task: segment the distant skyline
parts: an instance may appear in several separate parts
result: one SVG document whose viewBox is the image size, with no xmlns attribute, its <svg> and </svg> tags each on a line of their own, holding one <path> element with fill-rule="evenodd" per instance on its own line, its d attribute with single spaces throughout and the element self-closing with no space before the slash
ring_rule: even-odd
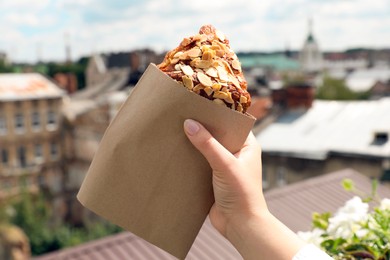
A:
<svg viewBox="0 0 390 260">
<path fill-rule="evenodd" d="M 214 1 L 206 0 L 189 1 L 169 0 L 109 0 L 0 0 L 0 52 L 6 52 L 11 60 L 17 62 L 60 61 L 65 61 L 65 41 L 70 42 L 73 60 L 95 52 L 127 51 L 139 48 L 150 48 L 160 52 L 176 47 L 183 37 L 194 35 L 202 24 L 212 24 L 227 35 L 234 51 L 269 51 L 282 50 L 288 47 L 293 50 L 301 49 L 308 32 L 308 19 L 313 18 L 313 33 L 321 49 L 325 51 L 337 51 L 355 47 L 386 48 L 390 47 L 390 0 L 265 0 L 267 1 L 247 0 L 242 2 L 235 0 Z"/>
</svg>

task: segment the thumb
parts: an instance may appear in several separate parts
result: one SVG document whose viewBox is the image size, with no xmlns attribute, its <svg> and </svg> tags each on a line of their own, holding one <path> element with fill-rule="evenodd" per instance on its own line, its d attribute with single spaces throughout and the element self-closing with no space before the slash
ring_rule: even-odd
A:
<svg viewBox="0 0 390 260">
<path fill-rule="evenodd" d="M 184 120 L 184 129 L 187 136 L 191 142 L 203 155 L 209 163 L 211 167 L 214 171 L 223 171 L 228 168 L 232 161 L 236 159 L 228 150 L 224 147 L 198 122 L 191 119 Z"/>
</svg>

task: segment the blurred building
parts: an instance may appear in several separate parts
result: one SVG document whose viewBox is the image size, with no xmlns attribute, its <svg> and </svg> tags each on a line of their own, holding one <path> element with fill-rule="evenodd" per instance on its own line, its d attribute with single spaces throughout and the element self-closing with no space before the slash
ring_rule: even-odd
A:
<svg viewBox="0 0 390 260">
<path fill-rule="evenodd" d="M 263 167 L 264 187 L 269 188 L 292 183 L 303 179 L 348 167 L 356 170 L 369 177 L 385 180 L 390 168 L 390 119 L 389 115 L 390 107 L 390 98 L 384 98 L 374 101 L 324 101 L 314 100 L 310 109 L 303 106 L 287 109 L 283 112 L 256 137 L 263 148 Z"/>
<path fill-rule="evenodd" d="M 312 23 L 313 22 L 309 21 L 309 29 L 307 37 L 305 41 L 302 49 L 299 55 L 299 60 L 301 68 L 304 72 L 310 73 L 317 72 L 321 71 L 323 68 L 323 58 L 318 44 L 314 37 L 312 30 Z"/>
<path fill-rule="evenodd" d="M 21 185 L 25 185 L 30 191 L 45 187 L 53 194 L 62 193 L 63 179 L 63 154 L 61 142 L 62 116 L 61 109 L 64 92 L 49 80 L 40 74 L 30 73 L 28 74 L 0 74 L 0 200 L 19 193 Z"/>
<path fill-rule="evenodd" d="M 86 80 L 87 88 L 95 86 L 104 82 L 112 80 L 119 77 L 127 79 L 125 85 L 135 85 L 142 74 L 150 63 L 159 63 L 163 60 L 163 56 L 157 54 L 153 51 L 148 49 L 138 50 L 129 52 L 125 52 L 106 54 L 94 54 L 89 60 L 86 71 Z"/>
</svg>

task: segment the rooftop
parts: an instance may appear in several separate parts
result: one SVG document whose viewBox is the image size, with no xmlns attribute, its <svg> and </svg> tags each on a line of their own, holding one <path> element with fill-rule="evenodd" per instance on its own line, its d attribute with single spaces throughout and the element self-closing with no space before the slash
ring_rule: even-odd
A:
<svg viewBox="0 0 390 260">
<path fill-rule="evenodd" d="M 261 144 L 263 152 L 269 153 L 286 154 L 298 158 L 325 159 L 330 152 L 334 152 L 377 157 L 390 157 L 390 142 L 375 143 L 375 138 L 378 134 L 385 135 L 390 135 L 390 98 L 381 98 L 383 99 L 372 101 L 325 101 L 315 100 L 312 107 L 306 111 L 288 111 L 284 113 L 274 122 L 257 135 L 257 140 Z"/>
<path fill-rule="evenodd" d="M 299 64 L 296 60 L 289 58 L 282 54 L 254 54 L 250 55 L 239 55 L 239 59 L 241 63 L 243 68 L 266 67 L 270 67 L 274 69 L 283 71 L 284 70 L 298 70 L 299 68 Z"/>
<path fill-rule="evenodd" d="M 390 81 L 390 68 L 384 68 L 380 67 L 378 68 L 361 69 L 353 72 L 346 78 L 346 84 L 351 90 L 356 91 L 367 91 L 371 89 L 377 81 L 386 82 Z"/>
<path fill-rule="evenodd" d="M 317 177 L 265 192 L 265 195 L 269 209 L 274 215 L 294 231 L 307 231 L 311 226 L 311 217 L 313 212 L 334 212 L 339 208 L 343 206 L 345 202 L 354 196 L 352 193 L 344 191 L 341 185 L 342 180 L 346 178 L 352 179 L 358 189 L 369 192 L 371 191 L 371 183 L 370 179 L 350 169 L 340 171 Z M 124 259 L 153 260 L 171 260 L 176 259 L 170 255 L 129 232 L 125 232 L 114 235 L 90 242 L 74 247 L 47 254 L 33 259 L 38 260 L 62 260 L 91 259 L 120 260 Z M 211 225 L 208 218 L 204 224 L 191 249 L 186 259 L 191 260 L 200 259 L 204 260 L 223 259 L 243 259 L 229 242 L 216 231 Z M 378 196 L 390 198 L 390 189 L 382 185 L 378 185 Z"/>
<path fill-rule="evenodd" d="M 24 74 L 22 73 L 10 74 L 6 73 L 4 74 L 0 74 L 0 101 L 9 101 L 29 99 L 54 98 L 58 98 L 63 96 L 66 93 L 62 90 L 50 80 L 40 74 L 36 73 L 28 73 Z"/>
</svg>

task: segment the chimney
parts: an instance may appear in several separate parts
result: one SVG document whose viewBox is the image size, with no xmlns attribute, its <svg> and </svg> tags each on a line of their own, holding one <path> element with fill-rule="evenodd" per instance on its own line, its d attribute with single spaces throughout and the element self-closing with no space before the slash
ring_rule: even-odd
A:
<svg viewBox="0 0 390 260">
<path fill-rule="evenodd" d="M 314 92 L 314 87 L 306 83 L 293 83 L 288 85 L 284 88 L 273 91 L 272 96 L 272 100 L 274 104 L 282 108 L 290 110 L 293 109 L 308 109 L 311 107 L 314 100 L 315 93 Z"/>
</svg>

